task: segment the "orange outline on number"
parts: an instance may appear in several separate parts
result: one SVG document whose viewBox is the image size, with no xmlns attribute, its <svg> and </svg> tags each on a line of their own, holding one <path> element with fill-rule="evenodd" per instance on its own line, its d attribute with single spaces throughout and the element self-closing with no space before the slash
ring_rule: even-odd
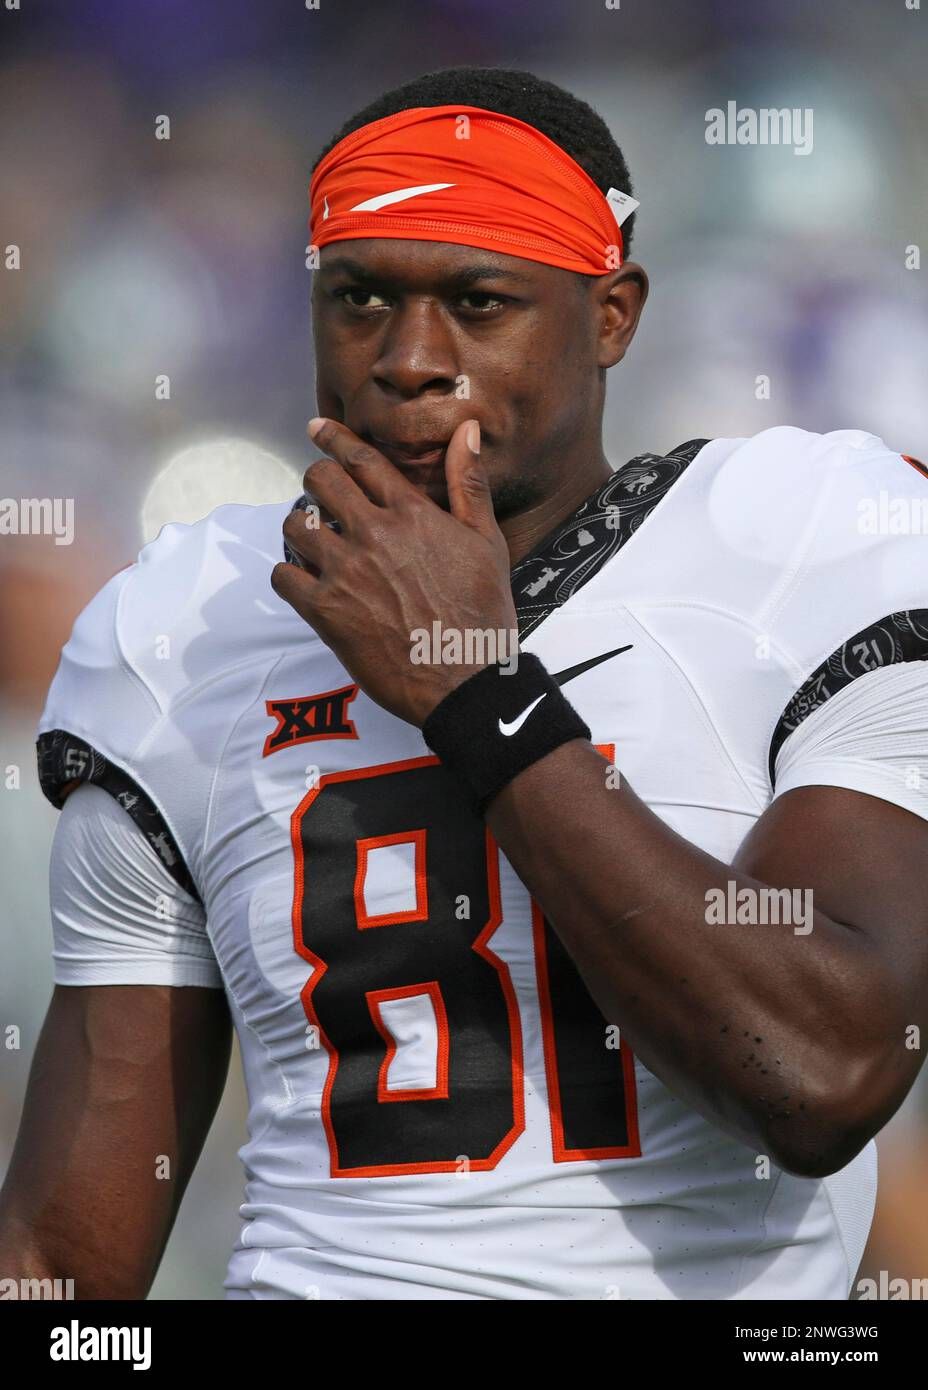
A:
<svg viewBox="0 0 928 1390">
<path fill-rule="evenodd" d="M 291 841 L 294 857 L 294 894 L 292 914 L 293 941 L 296 952 L 313 966 L 313 973 L 299 995 L 307 1018 L 316 1029 L 329 1057 L 329 1067 L 323 1091 L 321 1111 L 330 1153 L 330 1174 L 334 1177 L 359 1177 L 459 1171 L 459 1160 L 403 1164 L 371 1165 L 345 1169 L 341 1168 L 331 1114 L 331 1094 L 338 1066 L 338 1052 L 325 1033 L 313 1007 L 312 995 L 329 966 L 302 941 L 302 909 L 305 884 L 305 870 L 301 826 L 302 820 L 310 806 L 328 785 L 351 780 L 363 780 L 399 771 L 439 764 L 437 756 L 427 756 L 322 775 L 318 786 L 308 792 L 291 815 Z M 508 965 L 488 947 L 487 942 L 502 922 L 497 846 L 488 829 L 485 833 L 488 896 L 490 908 L 488 921 L 470 947 L 497 972 L 507 1011 L 510 1035 L 513 1114 L 513 1124 L 487 1159 L 469 1159 L 470 1170 L 492 1170 L 525 1129 L 524 1100 L 525 1095 L 521 1019 Z"/>
<path fill-rule="evenodd" d="M 386 1053 L 379 1072 L 377 1099 L 382 1103 L 411 1100 L 447 1099 L 449 1095 L 450 1034 L 444 1002 L 438 980 L 423 984 L 368 991 L 365 996 L 372 1019 L 386 1045 Z M 398 1088 L 391 1092 L 387 1086 L 389 1069 L 397 1050 L 396 1039 L 387 1026 L 380 1011 L 381 1002 L 412 997 L 427 995 L 431 1000 L 436 1022 L 438 1041 L 436 1064 L 436 1085 L 432 1088 L 415 1090 Z"/>
<path fill-rule="evenodd" d="M 540 906 L 531 898 L 532 929 L 537 978 L 553 1157 L 555 1163 L 641 1156 L 634 1056 L 631 1050 L 619 1035 L 628 1141 L 627 1145 L 587 1149 L 567 1149 L 565 1142 L 561 1094 L 554 1033 L 555 1026 L 551 1001 L 546 944 L 544 934 L 545 919 Z M 615 744 L 593 745 L 610 765 L 614 765 Z"/>
<path fill-rule="evenodd" d="M 425 866 L 426 830 L 423 828 L 389 835 L 363 838 L 356 841 L 356 869 L 354 887 L 354 903 L 358 929 L 367 929 L 428 919 L 428 896 Z M 367 914 L 364 892 L 367 870 L 368 855 L 371 849 L 410 843 L 414 845 L 414 875 L 416 904 L 414 908 L 392 914 L 388 912 L 371 916 Z"/>
</svg>

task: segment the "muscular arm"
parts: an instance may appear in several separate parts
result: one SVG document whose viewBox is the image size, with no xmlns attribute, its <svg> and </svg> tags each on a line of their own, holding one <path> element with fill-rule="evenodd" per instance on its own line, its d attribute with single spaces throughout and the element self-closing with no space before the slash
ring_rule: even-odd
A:
<svg viewBox="0 0 928 1390">
<path fill-rule="evenodd" d="M 846 1165 L 897 1108 L 918 1072 L 920 1055 L 905 1031 L 928 1020 L 928 820 L 868 792 L 795 784 L 770 805 L 730 866 L 673 833 L 629 788 L 608 785 L 605 762 L 588 742 L 574 739 L 522 770 L 489 805 L 487 824 L 573 958 L 607 1020 L 618 1025 L 644 1063 L 674 1091 L 714 1121 L 788 1170 L 815 1177 Z M 449 511 L 424 500 L 378 451 L 335 420 L 310 425 L 315 444 L 334 456 L 309 465 L 304 485 L 341 524 L 338 535 L 293 514 L 283 524 L 288 547 L 308 565 L 278 564 L 271 585 L 329 645 L 368 696 L 421 729 L 440 704 L 474 672 L 436 658 L 427 666 L 410 661 L 411 631 L 512 631 L 517 625 L 509 567 L 525 550 L 515 528 L 505 538 L 495 518 L 489 475 L 464 424 L 455 431 L 444 455 Z M 791 926 L 708 925 L 706 893 L 734 888 L 812 890 L 813 932 L 796 936 Z M 881 727 L 882 743 L 924 749 L 923 692 L 906 693 L 907 728 Z M 850 760 L 856 765 L 872 754 L 876 709 L 868 709 Z"/>
<path fill-rule="evenodd" d="M 144 1299 L 152 1283 L 180 1203 L 219 1102 L 227 1073 L 232 1032 L 223 991 L 190 986 L 56 986 L 33 1060 L 18 1138 L 0 1198 L 0 1278 L 73 1278 L 77 1299 Z M 170 1159 L 169 1178 L 157 1176 L 166 1166 L 160 1156 Z"/>
<path fill-rule="evenodd" d="M 617 1023 L 642 1062 L 678 1095 L 725 1129 L 790 1171 L 814 1177 L 846 1165 L 891 1116 L 915 1079 L 923 1053 L 906 1046 L 906 1027 L 928 1022 L 928 822 L 888 801 L 834 787 L 797 787 L 776 800 L 755 825 L 731 866 L 705 854 L 671 830 L 627 787 L 608 787 L 604 760 L 588 743 L 574 740 L 526 769 L 495 798 L 486 817 L 496 839 L 558 933 L 608 1021 Z M 707 925 L 706 891 L 736 886 L 812 889 L 815 909 L 811 934 L 796 935 L 791 925 Z"/>
</svg>

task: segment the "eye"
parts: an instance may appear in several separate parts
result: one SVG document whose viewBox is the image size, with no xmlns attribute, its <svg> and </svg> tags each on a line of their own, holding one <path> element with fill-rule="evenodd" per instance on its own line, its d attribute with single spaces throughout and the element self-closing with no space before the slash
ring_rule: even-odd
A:
<svg viewBox="0 0 928 1390">
<path fill-rule="evenodd" d="M 389 306 L 388 301 L 382 296 L 377 294 L 373 291 L 362 287 L 347 287 L 335 291 L 333 296 L 352 308 L 359 309 L 380 309 Z"/>
<path fill-rule="evenodd" d="M 503 306 L 506 301 L 505 297 L 494 295 L 489 292 L 471 291 L 459 297 L 458 303 L 464 308 L 471 312 L 485 314 L 493 311 Z"/>
</svg>

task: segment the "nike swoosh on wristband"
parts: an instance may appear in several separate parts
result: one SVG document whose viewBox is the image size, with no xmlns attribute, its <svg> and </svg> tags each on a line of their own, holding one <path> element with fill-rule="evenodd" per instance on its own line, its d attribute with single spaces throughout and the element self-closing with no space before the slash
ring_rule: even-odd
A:
<svg viewBox="0 0 928 1390">
<path fill-rule="evenodd" d="M 547 692 L 543 692 L 520 713 L 516 719 L 509 723 L 505 723 L 500 717 L 498 724 L 500 733 L 507 737 L 514 735 L 522 726 L 534 710 L 546 696 Z"/>
<path fill-rule="evenodd" d="M 455 186 L 453 183 L 434 183 L 425 185 L 406 187 L 369 198 L 350 208 L 349 212 L 374 211 L 408 199 Z"/>
<path fill-rule="evenodd" d="M 554 675 L 552 678 L 561 686 L 599 664 L 630 649 L 634 644 L 626 644 L 625 646 L 589 659 Z M 522 726 L 533 711 L 545 697 L 546 691 L 526 707 L 516 719 L 508 723 L 499 718 L 498 725 L 500 733 L 507 737 L 514 735 Z"/>
</svg>

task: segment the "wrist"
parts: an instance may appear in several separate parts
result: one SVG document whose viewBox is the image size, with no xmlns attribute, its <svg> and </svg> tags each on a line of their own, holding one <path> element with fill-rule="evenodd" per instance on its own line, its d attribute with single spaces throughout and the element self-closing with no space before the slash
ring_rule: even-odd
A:
<svg viewBox="0 0 928 1390">
<path fill-rule="evenodd" d="M 431 716 L 447 698 L 474 676 L 487 668 L 488 662 L 481 665 L 438 667 L 433 682 L 421 678 L 421 668 L 417 675 L 417 685 L 409 703 L 414 704 L 414 715 L 412 721 L 422 730 Z"/>
<path fill-rule="evenodd" d="M 579 738 L 590 739 L 590 730 L 563 695 L 555 680 L 535 655 L 522 652 L 515 667 L 492 664 L 463 680 L 432 711 L 422 725 L 423 738 L 457 782 L 476 813 L 481 816 L 495 796 L 521 772 L 564 743 Z"/>
</svg>

